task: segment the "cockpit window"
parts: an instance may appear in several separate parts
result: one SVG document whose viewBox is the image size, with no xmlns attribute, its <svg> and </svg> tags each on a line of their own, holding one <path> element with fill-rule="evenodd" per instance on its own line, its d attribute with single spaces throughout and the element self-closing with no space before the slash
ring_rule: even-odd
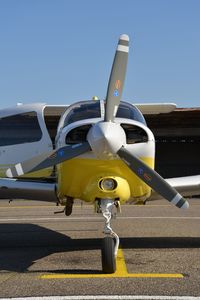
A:
<svg viewBox="0 0 200 300">
<path fill-rule="evenodd" d="M 98 101 L 94 102 L 90 101 L 92 102 L 86 101 L 88 102 L 81 102 L 74 106 L 72 108 L 66 116 L 64 123 L 64 126 L 66 126 L 71 123 L 82 120 L 86 119 L 95 118 L 99 118 L 101 117 L 100 108 L 100 102 Z"/>
<path fill-rule="evenodd" d="M 140 122 L 144 124 L 146 124 L 146 122 L 141 112 L 134 106 L 126 102 L 121 102 L 118 109 L 116 117 L 128 119 L 131 119 Z"/>
<path fill-rule="evenodd" d="M 63 116 L 64 122 L 61 126 L 62 127 L 68 126 L 71 123 L 87 119 L 98 118 L 104 118 L 103 113 L 104 109 L 100 109 L 100 101 L 82 101 L 71 106 L 66 110 Z M 116 117 L 121 118 L 129 119 L 133 120 L 146 124 L 145 120 L 141 112 L 133 105 L 129 103 L 125 102 L 121 102 L 118 109 Z"/>
</svg>

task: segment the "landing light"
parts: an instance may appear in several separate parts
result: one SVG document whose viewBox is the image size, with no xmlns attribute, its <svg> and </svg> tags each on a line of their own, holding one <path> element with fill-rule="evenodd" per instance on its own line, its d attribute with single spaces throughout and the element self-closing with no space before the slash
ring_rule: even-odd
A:
<svg viewBox="0 0 200 300">
<path fill-rule="evenodd" d="M 107 179 L 102 179 L 99 184 L 101 189 L 106 191 L 110 191 L 115 189 L 117 187 L 117 183 L 114 179 L 110 178 L 105 178 Z"/>
</svg>

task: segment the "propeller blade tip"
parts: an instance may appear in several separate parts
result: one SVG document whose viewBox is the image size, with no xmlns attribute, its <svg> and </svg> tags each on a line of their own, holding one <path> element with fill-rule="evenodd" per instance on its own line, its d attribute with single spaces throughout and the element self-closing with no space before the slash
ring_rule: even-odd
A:
<svg viewBox="0 0 200 300">
<path fill-rule="evenodd" d="M 188 209 L 189 208 L 189 204 L 188 201 L 184 201 L 186 202 L 180 207 L 183 209 Z"/>
<path fill-rule="evenodd" d="M 130 41 L 129 40 L 129 36 L 127 34 L 123 34 L 121 35 L 120 36 L 120 40 Z"/>
<path fill-rule="evenodd" d="M 13 175 L 10 168 L 6 170 L 6 176 L 10 178 L 13 178 Z"/>
</svg>

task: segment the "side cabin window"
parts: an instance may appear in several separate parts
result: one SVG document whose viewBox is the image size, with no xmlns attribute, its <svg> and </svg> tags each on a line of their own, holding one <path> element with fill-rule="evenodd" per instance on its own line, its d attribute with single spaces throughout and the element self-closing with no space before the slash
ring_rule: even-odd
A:
<svg viewBox="0 0 200 300">
<path fill-rule="evenodd" d="M 42 132 L 38 121 L 37 114 L 37 113 L 33 111 L 34 112 L 29 112 L 0 118 L 0 146 L 6 146 L 13 145 L 17 144 L 30 143 L 38 141 L 42 138 Z"/>
</svg>

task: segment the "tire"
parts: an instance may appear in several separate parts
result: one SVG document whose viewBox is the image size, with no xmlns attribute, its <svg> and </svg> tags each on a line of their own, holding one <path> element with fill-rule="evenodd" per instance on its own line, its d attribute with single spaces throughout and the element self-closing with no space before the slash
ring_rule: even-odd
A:
<svg viewBox="0 0 200 300">
<path fill-rule="evenodd" d="M 114 240 L 112 237 L 106 237 L 103 239 L 101 252 L 102 264 L 102 269 L 104 273 L 114 273 L 116 270 L 116 260 L 114 252 L 115 245 Z"/>
</svg>

